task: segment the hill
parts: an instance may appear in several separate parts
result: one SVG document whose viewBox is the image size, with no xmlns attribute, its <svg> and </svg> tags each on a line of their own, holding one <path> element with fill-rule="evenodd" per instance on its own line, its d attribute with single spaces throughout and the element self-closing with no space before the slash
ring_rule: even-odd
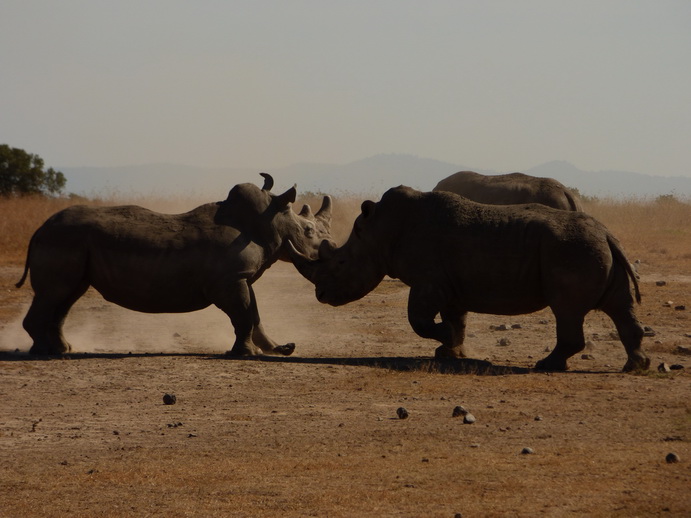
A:
<svg viewBox="0 0 691 518">
<path fill-rule="evenodd" d="M 431 190 L 440 179 L 462 170 L 472 170 L 486 174 L 498 174 L 502 173 L 471 166 L 447 163 L 436 160 L 401 154 L 381 154 L 342 165 L 303 163 L 268 171 L 276 180 L 276 190 L 284 189 L 297 182 L 300 191 L 379 195 L 390 187 L 404 184 L 423 190 Z M 114 192 L 121 193 L 193 194 L 214 199 L 224 197 L 231 186 L 243 182 L 261 182 L 258 173 L 263 169 L 207 168 L 181 165 L 151 164 L 147 165 L 105 168 L 82 167 L 78 168 L 61 168 L 67 179 L 67 190 L 77 194 L 90 195 Z M 554 178 L 584 195 L 603 197 L 654 197 L 671 194 L 683 199 L 691 199 L 691 177 L 668 177 L 621 171 L 584 171 L 565 161 L 551 161 L 523 171 L 527 174 Z"/>
</svg>

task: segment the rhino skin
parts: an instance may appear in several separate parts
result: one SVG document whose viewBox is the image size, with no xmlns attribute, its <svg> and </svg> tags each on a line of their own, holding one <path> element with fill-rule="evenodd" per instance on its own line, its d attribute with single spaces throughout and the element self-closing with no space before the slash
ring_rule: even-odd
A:
<svg viewBox="0 0 691 518">
<path fill-rule="evenodd" d="M 549 178 L 536 177 L 517 172 L 503 175 L 484 175 L 471 171 L 462 171 L 454 174 L 440 181 L 433 190 L 451 192 L 465 197 L 475 202 L 496 205 L 510 205 L 517 204 L 538 203 L 561 210 L 582 211 L 581 203 L 577 196 L 562 184 L 556 180 Z"/>
<path fill-rule="evenodd" d="M 236 339 L 228 355 L 249 356 L 263 353 L 290 355 L 295 344 L 277 345 L 263 330 L 252 285 L 276 260 L 290 260 L 287 242 L 294 243 L 301 253 L 316 259 L 319 243 L 330 238 L 331 198 L 325 195 L 320 211 L 314 216 L 307 205 L 298 216 L 290 207 L 297 197 L 295 186 L 280 195 L 269 193 L 274 180 L 266 174 L 264 189 L 248 183 L 234 186 L 225 201 L 205 204 L 183 214 L 160 214 L 138 206 L 91 207 L 76 205 L 54 214 L 34 233 L 29 245 L 24 274 L 16 286 L 21 288 L 29 272 L 34 298 L 22 325 L 34 341 L 29 353 L 40 355 L 56 355 L 71 352 L 71 345 L 63 338 L 62 325 L 72 305 L 92 286 L 108 301 L 132 310 L 151 313 L 175 313 L 196 311 L 214 304 L 228 315 L 234 328 Z"/>
<path fill-rule="evenodd" d="M 600 309 L 614 321 L 628 356 L 624 371 L 648 369 L 650 361 L 640 347 L 644 330 L 634 313 L 634 297 L 640 303 L 640 294 L 636 278 L 618 242 L 601 223 L 585 213 L 557 210 L 538 204 L 499 206 L 480 204 L 446 192 L 423 193 L 403 186 L 387 190 L 380 202 L 364 201 L 347 242 L 340 249 L 325 241 L 319 248 L 319 260 L 311 260 L 292 248 L 293 262 L 303 276 L 315 284 L 316 297 L 320 302 L 338 306 L 362 298 L 379 284 L 385 275 L 399 279 L 409 287 L 408 318 L 413 329 L 419 336 L 441 342 L 434 355 L 438 358 L 458 358 L 467 356 L 464 344 L 467 312 L 507 315 L 527 314 L 549 306 L 556 318 L 557 342 L 553 351 L 535 365 L 539 370 L 564 371 L 569 358 L 585 347 L 583 324 L 585 315 L 593 309 Z M 434 322 L 438 314 L 442 321 Z"/>
</svg>

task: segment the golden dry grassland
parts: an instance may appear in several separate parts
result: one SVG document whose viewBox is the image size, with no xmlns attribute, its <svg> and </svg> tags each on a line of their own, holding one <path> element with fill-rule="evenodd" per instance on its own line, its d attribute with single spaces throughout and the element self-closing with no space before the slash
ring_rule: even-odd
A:
<svg viewBox="0 0 691 518">
<path fill-rule="evenodd" d="M 683 275 L 691 274 L 691 204 L 666 197 L 661 197 L 655 200 L 633 199 L 588 199 L 585 204 L 585 211 L 604 223 L 622 243 L 630 260 L 650 264 L 664 263 L 665 268 L 670 268 Z M 0 198 L 0 264 L 22 264 L 31 235 L 50 215 L 68 206 L 79 203 L 98 205 L 136 204 L 158 211 L 172 213 L 186 211 L 211 200 L 187 199 L 180 197 L 163 198 L 107 196 L 91 199 L 30 197 Z M 339 243 L 344 242 L 360 209 L 361 197 L 338 196 L 333 198 L 333 212 L 332 233 Z M 298 198 L 295 206 L 296 212 L 307 202 L 316 213 L 322 202 L 321 195 L 309 193 Z"/>
</svg>

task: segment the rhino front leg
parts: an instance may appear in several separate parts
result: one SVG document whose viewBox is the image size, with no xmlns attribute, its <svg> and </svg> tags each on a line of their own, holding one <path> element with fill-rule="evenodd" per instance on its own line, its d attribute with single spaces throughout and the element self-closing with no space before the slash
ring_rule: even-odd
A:
<svg viewBox="0 0 691 518">
<path fill-rule="evenodd" d="M 567 360 L 574 355 L 584 349 L 585 345 L 585 340 L 583 331 L 584 315 L 560 315 L 555 313 L 557 332 L 557 343 L 553 351 L 545 358 L 537 362 L 535 367 L 537 370 L 550 371 L 563 371 L 567 370 Z"/>
<path fill-rule="evenodd" d="M 224 286 L 223 291 L 216 294 L 214 304 L 228 315 L 234 328 L 236 338 L 233 347 L 226 354 L 230 356 L 252 356 L 261 355 L 261 351 L 253 342 L 254 316 L 256 312 L 256 306 L 251 289 L 246 280 L 242 279 L 229 286 Z"/>
<path fill-rule="evenodd" d="M 408 304 L 408 319 L 415 333 L 422 337 L 440 341 L 441 345 L 435 351 L 435 358 L 461 358 L 467 356 L 463 344 L 465 328 L 466 313 L 458 308 L 448 307 L 442 307 L 443 295 L 433 287 L 427 286 L 415 286 L 410 289 Z M 435 322 L 435 318 L 441 312 L 442 322 Z"/>
<path fill-rule="evenodd" d="M 261 323 L 255 294 L 253 288 L 249 286 L 250 295 L 253 309 L 253 323 L 252 340 L 265 354 L 289 356 L 294 352 L 295 346 L 294 342 L 283 345 L 279 345 L 266 334 Z"/>
</svg>

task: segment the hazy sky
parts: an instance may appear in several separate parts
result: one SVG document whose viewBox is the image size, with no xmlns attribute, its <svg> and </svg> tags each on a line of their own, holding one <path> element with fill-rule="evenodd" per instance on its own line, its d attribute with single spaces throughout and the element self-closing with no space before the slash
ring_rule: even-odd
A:
<svg viewBox="0 0 691 518">
<path fill-rule="evenodd" d="M 380 153 L 403 153 L 496 171 L 523 170 L 550 160 L 566 160 L 585 170 L 617 169 L 669 176 L 691 176 L 691 0 L 577 0 L 441 1 L 371 0 L 193 1 L 3 0 L 0 6 L 0 141 L 42 156 L 50 167 L 111 166 L 162 162 L 206 166 L 274 168 L 300 162 L 346 163 Z"/>
</svg>

